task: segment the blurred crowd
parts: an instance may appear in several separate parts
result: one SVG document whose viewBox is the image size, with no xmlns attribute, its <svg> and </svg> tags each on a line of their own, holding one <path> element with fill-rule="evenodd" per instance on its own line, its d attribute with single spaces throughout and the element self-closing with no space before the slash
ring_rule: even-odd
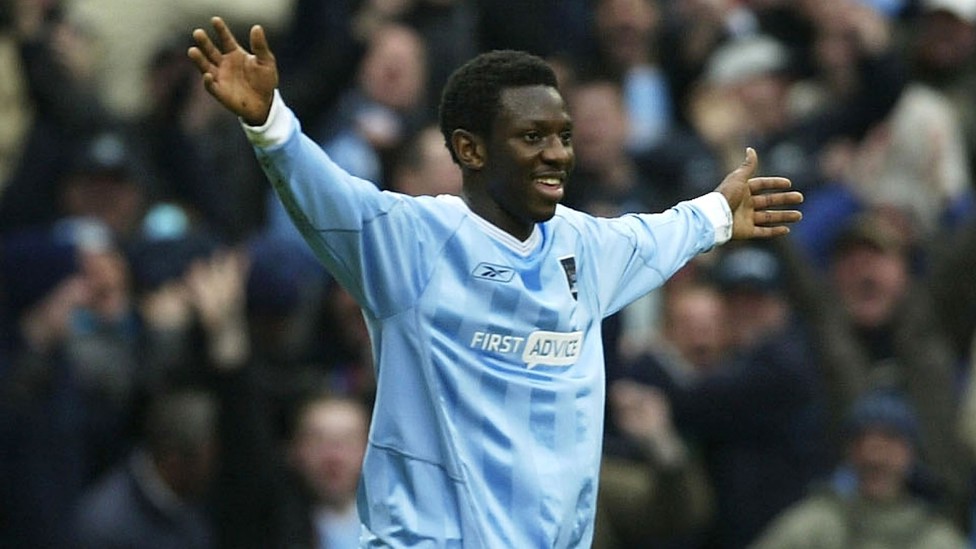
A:
<svg viewBox="0 0 976 549">
<path fill-rule="evenodd" d="M 607 420 L 595 548 L 964 547 L 976 544 L 976 244 L 976 0 L 204 0 L 169 2 L 121 0 L 0 0 L 0 547 L 145 547 L 150 548 L 357 547 L 359 528 L 354 501 L 374 390 L 369 338 L 357 305 L 318 264 L 273 196 L 236 120 L 207 96 L 186 56 L 191 30 L 218 13 L 240 34 L 255 22 L 265 26 L 281 72 L 281 93 L 310 135 L 344 168 L 384 189 L 414 195 L 460 193 L 460 177 L 437 126 L 439 91 L 453 69 L 480 51 L 505 48 L 531 51 L 552 63 L 572 117 L 577 165 L 565 202 L 599 216 L 654 211 L 712 190 L 752 145 L 759 153 L 762 175 L 786 175 L 805 194 L 804 219 L 788 237 L 761 245 L 728 245 L 698 257 L 658 291 L 606 320 Z"/>
</svg>

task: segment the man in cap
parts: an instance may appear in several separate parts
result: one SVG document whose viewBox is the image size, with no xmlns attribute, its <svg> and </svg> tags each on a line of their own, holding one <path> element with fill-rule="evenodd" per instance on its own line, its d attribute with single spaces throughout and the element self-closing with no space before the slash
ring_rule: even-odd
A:
<svg viewBox="0 0 976 549">
<path fill-rule="evenodd" d="M 854 404 L 848 419 L 847 457 L 833 483 L 791 507 L 775 520 L 754 545 L 753 549 L 803 548 L 838 549 L 853 547 L 895 547 L 909 549 L 943 549 L 967 547 L 961 533 L 948 521 L 934 513 L 924 500 L 911 492 L 912 473 L 917 464 L 920 439 L 918 420 L 914 412 L 905 400 L 889 393 L 868 393 Z"/>
</svg>

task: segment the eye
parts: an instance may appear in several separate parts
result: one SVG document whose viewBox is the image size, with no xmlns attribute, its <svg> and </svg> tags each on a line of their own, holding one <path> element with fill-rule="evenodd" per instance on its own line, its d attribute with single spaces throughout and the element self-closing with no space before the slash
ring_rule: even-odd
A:
<svg viewBox="0 0 976 549">
<path fill-rule="evenodd" d="M 523 133 L 523 138 L 525 142 L 532 144 L 539 142 L 542 138 L 541 133 L 535 130 L 530 130 Z"/>
<path fill-rule="evenodd" d="M 566 146 L 572 144 L 572 131 L 568 130 L 561 133 L 560 136 L 563 145 Z"/>
</svg>

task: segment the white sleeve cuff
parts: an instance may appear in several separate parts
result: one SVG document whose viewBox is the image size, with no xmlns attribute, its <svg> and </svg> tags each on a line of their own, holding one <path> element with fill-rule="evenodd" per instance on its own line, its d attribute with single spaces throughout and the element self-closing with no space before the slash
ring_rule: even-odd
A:
<svg viewBox="0 0 976 549">
<path fill-rule="evenodd" d="M 714 191 L 689 201 L 690 204 L 698 209 L 712 225 L 714 230 L 714 246 L 723 244 L 731 239 L 732 234 L 733 216 L 727 200 L 721 193 Z"/>
<path fill-rule="evenodd" d="M 252 126 L 241 120 L 241 124 L 248 139 L 253 145 L 263 148 L 272 147 L 284 143 L 291 134 L 293 122 L 291 114 L 280 95 L 279 91 L 275 89 L 269 113 L 266 121 L 261 126 Z"/>
</svg>

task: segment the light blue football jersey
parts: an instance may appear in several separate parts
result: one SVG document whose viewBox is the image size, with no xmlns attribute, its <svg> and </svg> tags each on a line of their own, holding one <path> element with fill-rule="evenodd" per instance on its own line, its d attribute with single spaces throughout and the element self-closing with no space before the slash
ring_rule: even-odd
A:
<svg viewBox="0 0 976 549">
<path fill-rule="evenodd" d="M 601 320 L 659 285 L 696 254 L 728 238 L 732 220 L 723 197 L 713 193 L 659 214 L 600 219 L 560 206 L 554 218 L 538 225 L 529 240 L 521 242 L 471 212 L 459 197 L 411 197 L 378 190 L 374 184 L 345 174 L 301 130 L 294 116 L 277 97 L 268 123 L 262 128 L 244 127 L 273 186 L 303 237 L 334 276 L 360 302 L 372 339 L 378 389 L 358 500 L 364 547 L 560 548 L 587 547 L 591 544 L 601 451 L 605 389 Z"/>
</svg>

